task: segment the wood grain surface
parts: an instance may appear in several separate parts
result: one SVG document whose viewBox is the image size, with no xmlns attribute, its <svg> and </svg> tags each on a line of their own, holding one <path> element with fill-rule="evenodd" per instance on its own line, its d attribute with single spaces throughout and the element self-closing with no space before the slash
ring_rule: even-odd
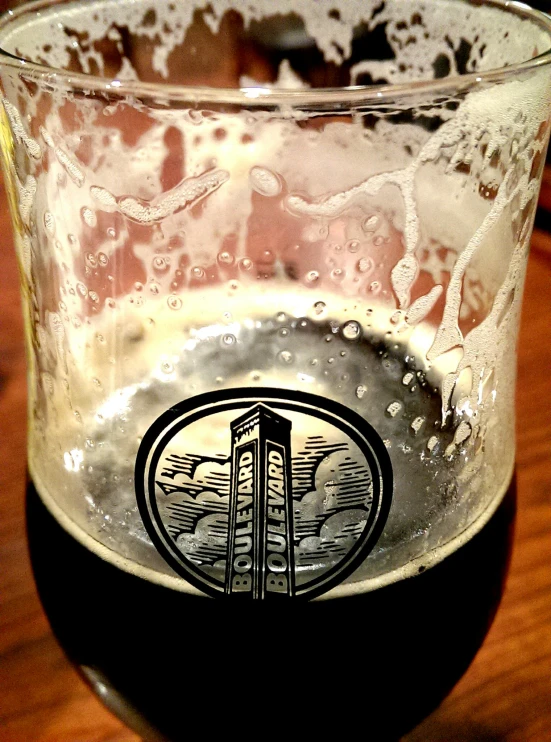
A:
<svg viewBox="0 0 551 742">
<path fill-rule="evenodd" d="M 514 554 L 505 596 L 492 629 L 469 670 L 440 708 L 404 739 L 408 742 L 538 742 L 551 739 L 551 369 L 551 216 L 551 168 L 545 174 L 538 225 L 532 240 L 520 339 L 517 407 L 519 512 Z M 34 588 L 25 539 L 24 513 L 26 395 L 24 354 L 18 280 L 5 195 L 2 189 L 0 201 L 0 465 L 0 742 L 137 742 L 138 738 L 126 729 L 98 701 L 69 664 L 52 636 Z"/>
</svg>

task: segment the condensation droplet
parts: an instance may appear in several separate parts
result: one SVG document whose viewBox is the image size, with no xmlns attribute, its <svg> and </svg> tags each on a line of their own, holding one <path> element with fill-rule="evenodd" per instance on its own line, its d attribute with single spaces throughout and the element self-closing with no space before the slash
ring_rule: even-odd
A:
<svg viewBox="0 0 551 742">
<path fill-rule="evenodd" d="M 361 328 L 358 322 L 353 321 L 349 321 L 343 326 L 342 331 L 343 336 L 348 340 L 355 340 L 360 336 L 361 332 Z"/>
<path fill-rule="evenodd" d="M 172 295 L 167 298 L 167 304 L 169 308 L 176 311 L 181 309 L 183 304 L 182 300 L 181 298 L 177 296 Z"/>
<path fill-rule="evenodd" d="M 277 357 L 280 362 L 286 365 L 288 365 L 292 364 L 294 360 L 294 356 L 293 355 L 290 351 L 286 350 L 283 350 L 278 353 Z"/>
<path fill-rule="evenodd" d="M 394 418 L 401 412 L 402 408 L 402 404 L 398 401 L 394 401 L 387 406 L 386 411 L 390 417 Z"/>
<path fill-rule="evenodd" d="M 365 385 L 361 384 L 356 387 L 355 393 L 358 399 L 362 399 L 366 393 L 367 392 L 367 388 Z"/>
</svg>

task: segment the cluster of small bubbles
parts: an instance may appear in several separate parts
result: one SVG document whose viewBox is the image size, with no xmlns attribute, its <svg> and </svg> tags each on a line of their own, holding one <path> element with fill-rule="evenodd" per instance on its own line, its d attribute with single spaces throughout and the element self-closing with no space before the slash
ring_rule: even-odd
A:
<svg viewBox="0 0 551 742">
<path fill-rule="evenodd" d="M 169 308 L 176 311 L 181 309 L 183 305 L 182 299 L 179 297 L 174 295 L 170 295 L 167 299 L 167 304 Z"/>
<path fill-rule="evenodd" d="M 293 355 L 290 351 L 286 350 L 282 350 L 277 354 L 277 358 L 279 362 L 285 365 L 289 365 L 293 363 L 294 359 Z"/>
<path fill-rule="evenodd" d="M 234 257 L 230 252 L 226 251 L 223 251 L 218 254 L 217 259 L 220 264 L 231 265 L 234 263 Z"/>
<path fill-rule="evenodd" d="M 94 212 L 88 207 L 83 207 L 81 210 L 81 214 L 82 218 L 86 225 L 92 228 L 97 225 L 97 218 Z"/>
<path fill-rule="evenodd" d="M 346 274 L 344 270 L 339 268 L 337 268 L 332 270 L 330 276 L 332 280 L 336 282 L 340 282 L 344 279 Z"/>
<path fill-rule="evenodd" d="M 318 281 L 319 279 L 319 272 L 314 270 L 311 270 L 306 273 L 305 279 L 307 283 L 312 284 Z"/>
<path fill-rule="evenodd" d="M 248 271 L 252 269 L 253 265 L 253 261 L 251 259 L 247 258 L 243 258 L 239 261 L 238 265 L 240 269 L 244 271 Z"/>
<path fill-rule="evenodd" d="M 51 237 L 55 234 L 55 217 L 51 212 L 47 211 L 44 214 L 44 223 L 46 230 Z"/>
<path fill-rule="evenodd" d="M 359 384 L 356 388 L 355 392 L 356 396 L 359 400 L 363 398 L 367 391 L 367 387 L 363 384 Z"/>
<path fill-rule="evenodd" d="M 89 298 L 92 302 L 97 304 L 99 301 L 99 295 L 94 291 L 89 291 L 88 296 Z"/>
<path fill-rule="evenodd" d="M 110 297 L 109 297 L 105 300 L 105 304 L 108 308 L 113 309 L 117 308 L 116 307 L 116 302 L 114 298 Z"/>
<path fill-rule="evenodd" d="M 321 301 L 317 301 L 314 305 L 314 313 L 318 316 L 322 315 L 325 311 L 326 310 L 326 306 L 325 302 Z"/>
<path fill-rule="evenodd" d="M 418 433 L 425 422 L 425 418 L 420 416 L 415 418 L 411 424 L 411 429 L 415 435 Z"/>
<path fill-rule="evenodd" d="M 372 232 L 376 230 L 378 226 L 379 222 L 379 217 L 376 215 L 372 215 L 364 220 L 362 223 L 362 229 L 366 232 Z"/>
<path fill-rule="evenodd" d="M 168 260 L 161 256 L 155 256 L 152 261 L 152 266 L 154 270 L 161 273 L 166 271 L 169 267 Z"/>
<path fill-rule="evenodd" d="M 116 236 L 116 230 L 113 228 L 111 227 L 107 229 L 107 233 L 108 237 L 112 238 L 113 240 Z"/>
<path fill-rule="evenodd" d="M 103 267 L 107 266 L 109 262 L 109 258 L 108 257 L 105 253 L 101 252 L 99 252 L 97 257 L 98 261 L 99 264 Z"/>
<path fill-rule="evenodd" d="M 398 401 L 394 401 L 387 406 L 386 411 L 389 416 L 393 418 L 397 416 L 401 412 L 402 408 L 402 404 Z"/>
<path fill-rule="evenodd" d="M 222 336 L 222 344 L 228 347 L 232 346 L 237 342 L 236 338 L 233 334 L 227 333 Z"/>
<path fill-rule="evenodd" d="M 413 372 L 406 372 L 403 377 L 402 380 L 402 385 L 407 386 L 414 380 L 415 376 Z"/>
<path fill-rule="evenodd" d="M 346 243 L 346 247 L 349 252 L 354 253 L 358 252 L 360 248 L 360 242 L 357 240 L 350 240 L 350 241 Z"/>
<path fill-rule="evenodd" d="M 350 340 L 355 340 L 359 338 L 361 333 L 361 328 L 358 322 L 354 321 L 350 321 L 345 323 L 342 329 L 342 333 L 345 339 Z"/>
<path fill-rule="evenodd" d="M 162 372 L 166 374 L 170 374 L 173 373 L 174 369 L 173 365 L 168 361 L 162 361 L 160 365 L 160 368 Z"/>
<path fill-rule="evenodd" d="M 381 289 L 381 283 L 377 281 L 373 281 L 369 286 L 369 291 L 375 294 L 379 293 Z"/>
</svg>

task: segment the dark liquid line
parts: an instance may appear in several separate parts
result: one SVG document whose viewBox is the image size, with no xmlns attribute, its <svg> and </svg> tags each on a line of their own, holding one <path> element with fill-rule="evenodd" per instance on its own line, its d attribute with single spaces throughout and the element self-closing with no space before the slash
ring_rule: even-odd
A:
<svg viewBox="0 0 551 742">
<path fill-rule="evenodd" d="M 436 707 L 466 670 L 489 629 L 501 597 L 511 549 L 516 493 L 514 479 L 500 506 L 479 533 L 442 562 L 418 575 L 364 594 L 335 599 L 300 603 L 292 599 L 276 606 L 258 602 L 243 604 L 182 593 L 151 583 L 112 566 L 89 551 L 64 530 L 45 507 L 31 483 L 27 493 L 27 524 L 32 564 L 42 603 L 58 640 L 75 666 L 91 669 L 96 679 L 115 691 L 103 700 L 142 735 L 145 727 L 157 730 L 157 739 L 180 740 L 200 724 L 212 734 L 234 731 L 253 737 L 276 724 L 293 733 L 355 735 L 359 726 L 371 740 L 395 739 L 409 730 Z M 141 728 L 136 708 L 146 725 Z M 298 721 L 288 715 L 297 712 Z"/>
</svg>

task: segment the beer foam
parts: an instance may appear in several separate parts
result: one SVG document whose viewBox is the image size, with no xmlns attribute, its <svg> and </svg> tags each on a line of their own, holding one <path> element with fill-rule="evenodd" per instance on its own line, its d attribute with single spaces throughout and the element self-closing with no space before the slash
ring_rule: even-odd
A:
<svg viewBox="0 0 551 742">
<path fill-rule="evenodd" d="M 278 0 L 277 16 L 300 17 L 300 23 L 289 30 L 290 35 L 303 33 L 315 42 L 326 62 L 341 65 L 351 56 L 355 31 L 363 25 L 368 30 L 383 29 L 394 58 L 390 61 L 362 60 L 352 67 L 350 84 L 356 85 L 366 73 L 373 79 L 396 83 L 418 79 L 432 79 L 436 73 L 455 74 L 488 70 L 525 61 L 549 49 L 549 36 L 535 20 L 490 5 L 472 8 L 463 4 L 432 0 L 428 11 L 426 0 L 412 0 L 381 3 L 377 0 L 349 0 L 336 10 L 332 0 L 314 3 L 308 0 Z M 254 3 L 238 0 L 194 0 L 183 5 L 164 0 L 160 2 L 125 0 L 104 0 L 86 4 L 85 10 L 73 2 L 61 7 L 40 9 L 33 14 L 16 17 L 1 34 L 0 43 L 10 53 L 57 68 L 68 68 L 75 53 L 84 72 L 105 74 L 104 60 L 93 44 L 106 36 L 113 43 L 122 45 L 119 27 L 127 27 L 128 32 L 157 41 L 151 62 L 153 69 L 164 78 L 168 78 L 168 59 L 173 50 L 183 42 L 197 11 L 202 12 L 203 22 L 216 34 L 224 17 L 230 11 L 240 12 L 246 29 L 253 22 L 259 22 L 275 16 L 272 0 L 258 0 Z M 287 64 L 279 74 L 281 88 L 305 84 Z M 126 57 L 117 74 L 121 79 L 136 79 L 137 73 Z M 469 50 L 467 60 L 461 58 L 466 46 Z M 282 43 L 290 43 L 284 36 Z"/>
</svg>

